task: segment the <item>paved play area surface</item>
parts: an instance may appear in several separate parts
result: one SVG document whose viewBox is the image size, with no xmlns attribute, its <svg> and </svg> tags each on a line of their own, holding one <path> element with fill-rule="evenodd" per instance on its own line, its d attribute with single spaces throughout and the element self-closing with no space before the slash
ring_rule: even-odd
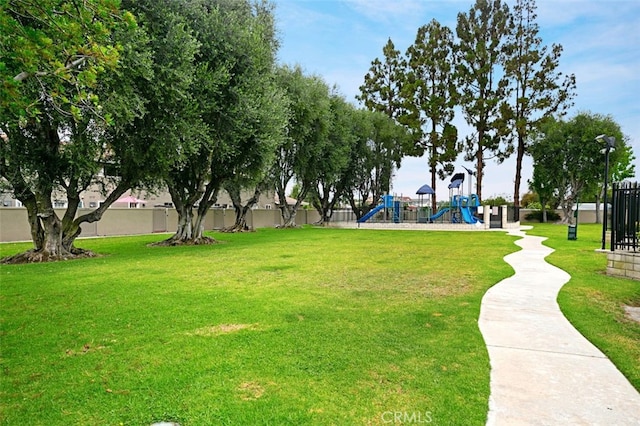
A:
<svg viewBox="0 0 640 426">
<path fill-rule="evenodd" d="M 556 301 L 559 290 L 571 277 L 565 272 L 549 264 L 543 259 L 554 250 L 542 245 L 543 237 L 529 236 L 521 230 L 512 230 L 510 234 L 523 237 L 515 243 L 523 249 L 504 258 L 514 268 L 515 274 L 492 287 L 485 295 L 482 302 L 479 326 L 488 348 L 491 367 L 488 425 L 640 425 L 640 395 L 606 356 L 579 333 L 562 314 Z"/>
</svg>

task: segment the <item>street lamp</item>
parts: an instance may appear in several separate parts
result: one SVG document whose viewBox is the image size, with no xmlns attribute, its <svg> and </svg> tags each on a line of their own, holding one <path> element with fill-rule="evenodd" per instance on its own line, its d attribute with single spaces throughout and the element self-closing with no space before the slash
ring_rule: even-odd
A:
<svg viewBox="0 0 640 426">
<path fill-rule="evenodd" d="M 606 245 L 606 235 L 607 225 L 608 211 L 607 213 L 608 205 L 607 195 L 608 189 L 609 158 L 610 151 L 615 149 L 615 137 L 602 134 L 595 138 L 596 141 L 600 143 L 605 142 L 606 144 L 604 151 L 605 151 L 605 165 L 604 188 L 604 210 L 603 212 L 604 216 L 603 220 L 602 241 L 602 250 L 604 250 Z"/>
</svg>

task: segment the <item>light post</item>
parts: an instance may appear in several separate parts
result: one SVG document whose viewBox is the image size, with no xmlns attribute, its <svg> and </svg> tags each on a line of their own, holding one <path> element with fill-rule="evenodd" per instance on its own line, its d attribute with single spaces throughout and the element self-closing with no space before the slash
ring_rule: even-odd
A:
<svg viewBox="0 0 640 426">
<path fill-rule="evenodd" d="M 601 249 L 605 251 L 606 243 L 606 235 L 608 215 L 608 202 L 607 198 L 608 186 L 609 160 L 610 151 L 615 149 L 615 138 L 612 136 L 608 136 L 603 134 L 596 137 L 595 140 L 601 143 L 605 141 L 606 145 L 604 149 L 605 153 L 605 165 L 604 188 L 604 203 L 603 216 L 602 245 Z"/>
</svg>

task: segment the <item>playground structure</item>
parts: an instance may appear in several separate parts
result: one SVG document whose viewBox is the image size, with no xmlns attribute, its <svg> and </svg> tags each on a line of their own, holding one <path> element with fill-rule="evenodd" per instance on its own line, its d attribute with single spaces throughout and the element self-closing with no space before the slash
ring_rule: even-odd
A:
<svg viewBox="0 0 640 426">
<path fill-rule="evenodd" d="M 379 204 L 358 220 L 359 224 L 367 221 L 376 215 L 378 212 L 383 211 L 383 217 L 388 218 L 391 214 L 393 223 L 400 223 L 401 219 L 401 209 L 402 205 L 401 201 L 394 196 L 389 194 L 382 196 L 382 203 Z"/>
<path fill-rule="evenodd" d="M 430 197 L 435 197 L 435 193 L 429 185 L 423 185 L 416 193 L 419 197 L 419 205 L 417 209 L 417 223 L 431 223 L 435 221 L 465 224 L 479 224 L 483 223 L 477 216 L 479 212 L 480 202 L 478 195 L 471 193 L 471 187 L 469 181 L 469 195 L 464 194 L 463 186 L 465 173 L 456 173 L 448 186 L 449 192 L 449 203 L 434 214 L 431 209 Z M 381 197 L 381 202 L 359 219 L 358 223 L 367 222 L 378 215 L 384 222 L 402 223 L 404 204 L 400 197 L 388 194 Z M 427 202 L 425 207 L 425 197 Z"/>
<path fill-rule="evenodd" d="M 455 173 L 448 186 L 449 192 L 449 205 L 444 207 L 429 218 L 431 222 L 442 218 L 443 222 L 447 217 L 451 223 L 461 223 L 474 224 L 483 222 L 477 216 L 480 205 L 480 201 L 477 194 L 472 194 L 470 184 L 469 187 L 469 195 L 464 195 L 463 186 L 465 175 L 464 173 Z"/>
</svg>

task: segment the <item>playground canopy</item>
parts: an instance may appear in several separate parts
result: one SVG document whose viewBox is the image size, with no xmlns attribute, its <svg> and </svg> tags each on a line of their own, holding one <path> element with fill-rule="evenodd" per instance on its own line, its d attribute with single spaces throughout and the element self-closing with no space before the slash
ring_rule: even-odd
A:
<svg viewBox="0 0 640 426">
<path fill-rule="evenodd" d="M 426 184 L 422 186 L 416 191 L 416 194 L 423 195 L 431 195 L 435 194 L 434 190 L 428 185 Z"/>
<path fill-rule="evenodd" d="M 462 184 L 465 176 L 464 173 L 457 173 L 452 177 L 451 182 L 448 186 L 449 189 L 459 188 Z"/>
</svg>

